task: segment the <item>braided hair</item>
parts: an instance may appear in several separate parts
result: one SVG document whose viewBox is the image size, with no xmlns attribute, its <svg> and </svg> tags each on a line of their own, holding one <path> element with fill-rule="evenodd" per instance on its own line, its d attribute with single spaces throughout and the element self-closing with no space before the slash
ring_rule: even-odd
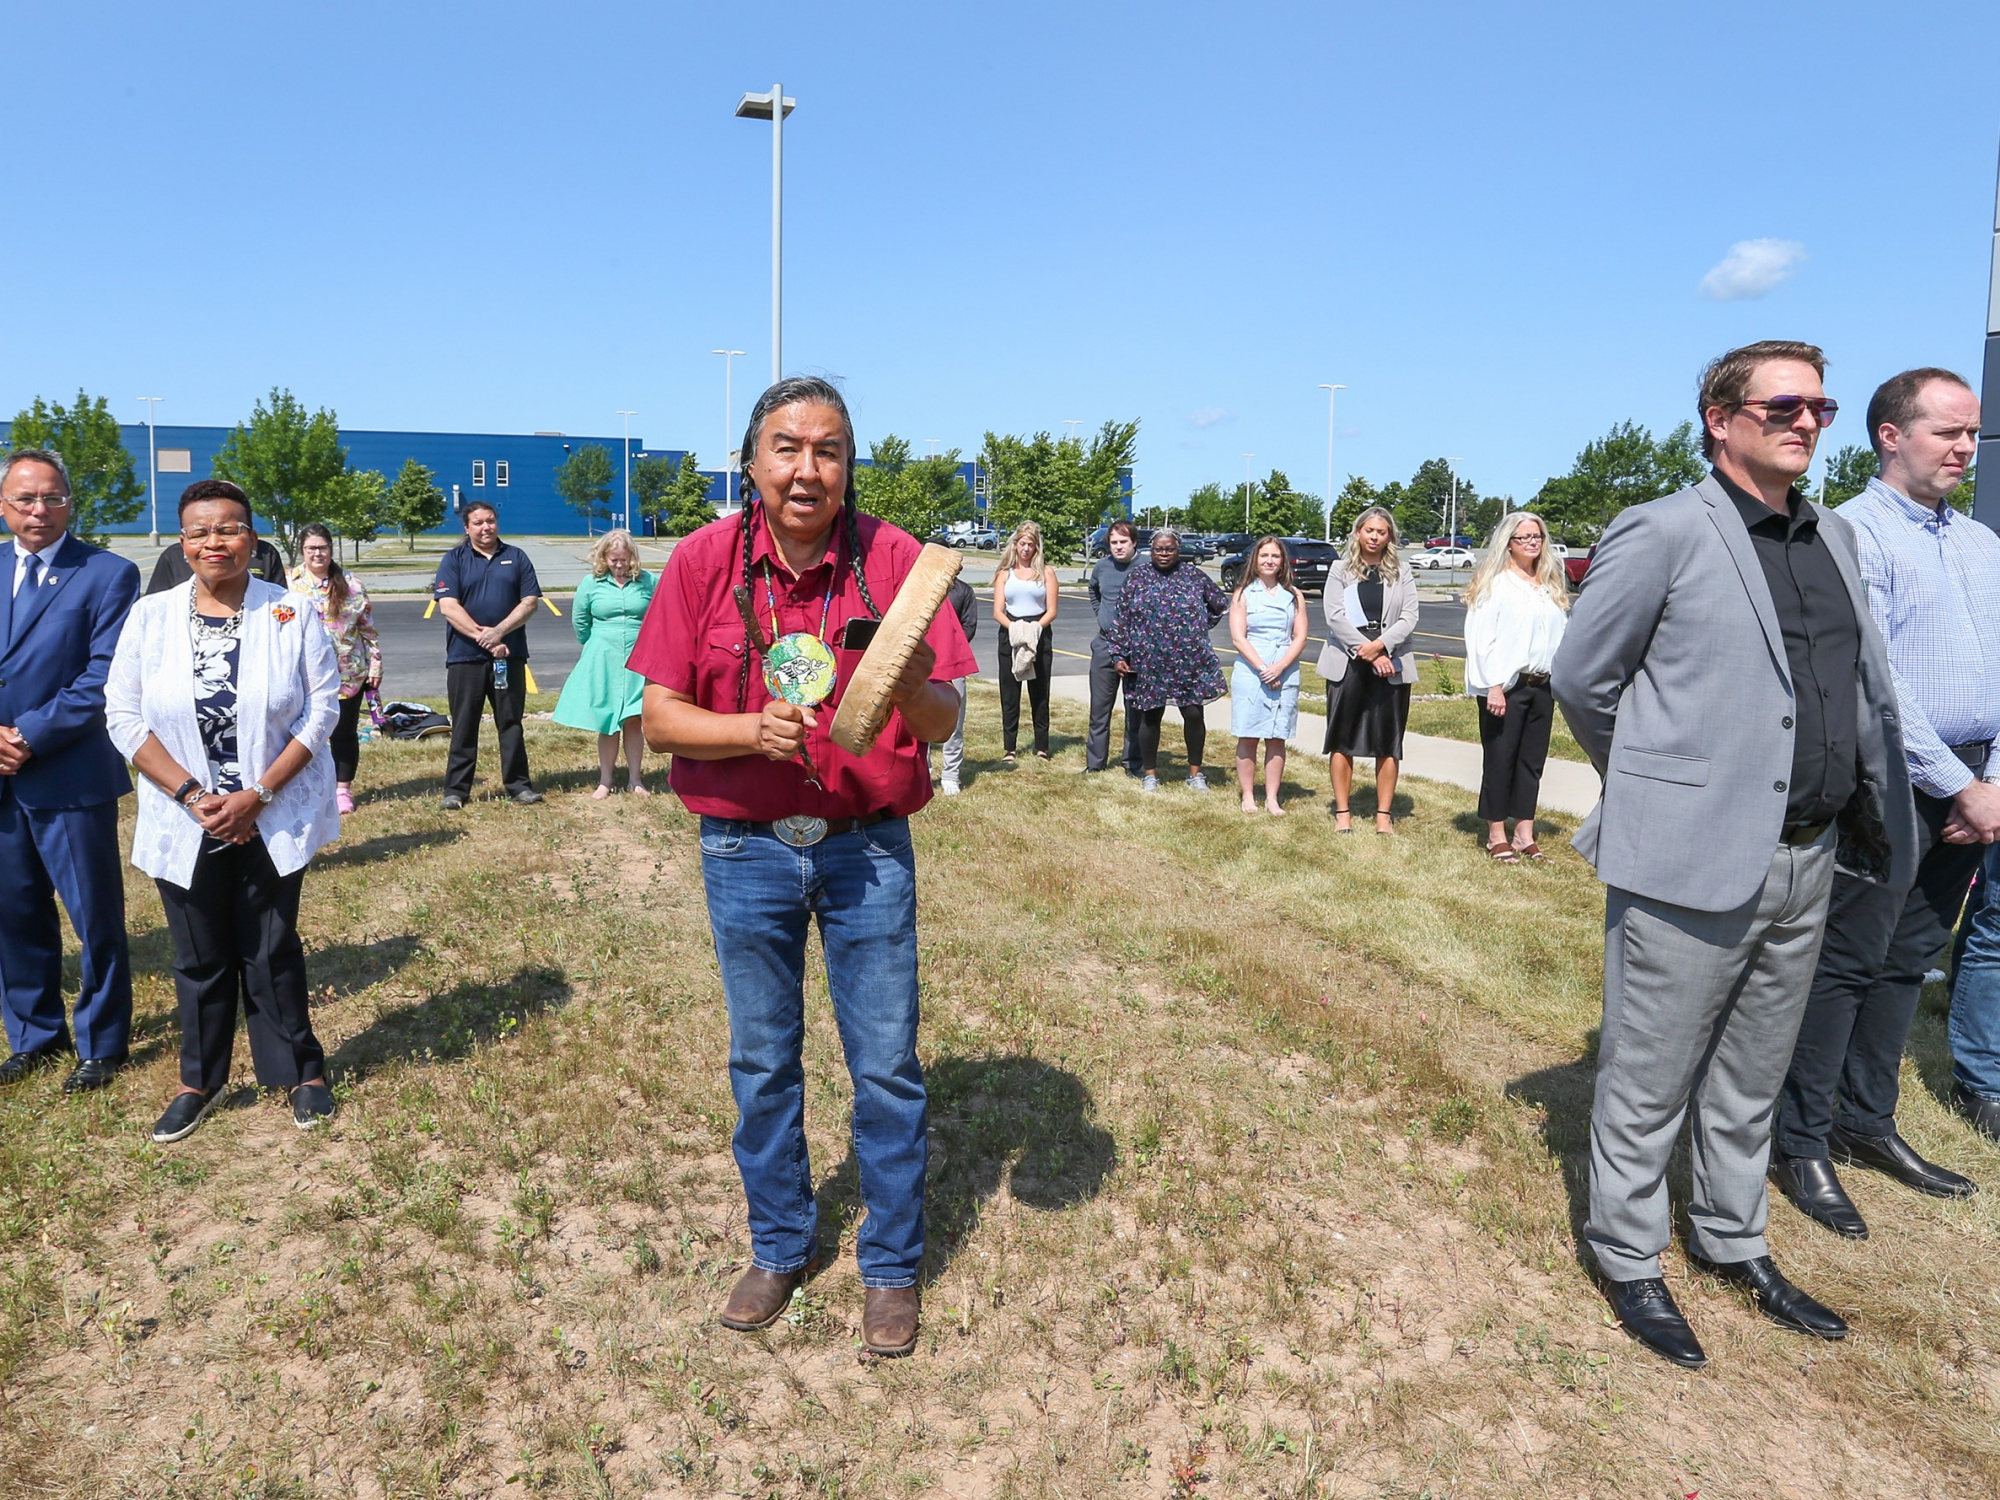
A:
<svg viewBox="0 0 2000 1500">
<path fill-rule="evenodd" d="M 857 493 L 855 483 L 855 441 L 852 419 L 843 397 L 835 386 L 820 377 L 794 376 L 778 381 L 763 392 L 753 406 L 738 459 L 740 516 L 741 588 L 746 595 L 753 586 L 752 560 L 756 513 L 762 505 L 747 471 L 757 452 L 762 427 L 772 412 L 795 403 L 827 406 L 839 414 L 845 433 L 848 453 L 841 525 L 849 559 L 864 607 L 871 619 L 881 619 L 866 578 L 858 524 Z M 747 613 L 737 695 L 737 712 L 746 711 L 750 656 L 757 645 Z"/>
</svg>

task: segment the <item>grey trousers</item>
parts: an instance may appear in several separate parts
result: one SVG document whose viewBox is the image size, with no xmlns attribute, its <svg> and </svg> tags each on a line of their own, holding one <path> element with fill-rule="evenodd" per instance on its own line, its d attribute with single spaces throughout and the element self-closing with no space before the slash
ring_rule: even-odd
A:
<svg viewBox="0 0 2000 1500">
<path fill-rule="evenodd" d="M 1092 638 L 1089 672 L 1090 712 L 1086 743 L 1085 770 L 1094 771 L 1107 769 L 1111 716 L 1125 680 L 1115 669 L 1115 659 L 1100 632 Z M 1122 761 L 1127 770 L 1135 773 L 1140 769 L 1134 721 L 1128 695 L 1123 732 Z"/>
<path fill-rule="evenodd" d="M 1618 1282 L 1658 1277 L 1660 1252 L 1672 1241 L 1666 1170 L 1685 1117 L 1692 1137 L 1692 1249 L 1712 1263 L 1735 1263 L 1766 1255 L 1767 1171 L 1776 1103 L 1793 1049 L 1821 945 L 1834 871 L 1834 839 L 1830 830 L 1815 846 L 1777 846 L 1764 887 L 1753 901 L 1728 913 L 1702 912 L 1651 900 L 1614 888 L 1607 892 L 1603 1022 L 1592 1116 L 1590 1206 L 1584 1235 L 1604 1276 Z"/>
<path fill-rule="evenodd" d="M 960 704 L 955 728 L 951 736 L 940 745 L 942 756 L 942 780 L 955 784 L 960 780 L 963 760 L 965 727 L 969 695 L 967 691 L 968 679 L 961 678 L 954 681 L 954 686 L 959 694 Z"/>
</svg>

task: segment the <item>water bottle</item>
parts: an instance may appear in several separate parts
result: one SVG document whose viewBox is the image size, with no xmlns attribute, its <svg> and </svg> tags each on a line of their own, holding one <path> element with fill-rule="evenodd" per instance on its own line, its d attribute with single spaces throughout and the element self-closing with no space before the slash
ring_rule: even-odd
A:
<svg viewBox="0 0 2000 1500">
<path fill-rule="evenodd" d="M 496 658 L 493 664 L 493 683 L 496 691 L 507 691 L 509 676 L 509 661 L 505 658 Z"/>
</svg>

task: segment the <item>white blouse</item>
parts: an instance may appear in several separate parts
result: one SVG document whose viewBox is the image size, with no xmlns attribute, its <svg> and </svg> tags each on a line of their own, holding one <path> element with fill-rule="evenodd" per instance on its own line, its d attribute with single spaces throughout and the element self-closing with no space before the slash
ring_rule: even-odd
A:
<svg viewBox="0 0 2000 1500">
<path fill-rule="evenodd" d="M 252 577 L 246 587 L 237 680 L 238 749 L 246 786 L 255 781 L 294 737 L 314 751 L 311 761 L 261 810 L 256 824 L 278 873 L 286 876 L 304 867 L 318 848 L 338 837 L 339 821 L 327 740 L 339 717 L 339 669 L 335 649 L 312 600 Z M 202 775 L 210 764 L 196 713 L 189 607 L 192 582 L 138 600 L 126 620 L 106 683 L 106 724 L 113 743 L 129 759 L 152 733 L 190 774 Z M 197 819 L 148 778 L 139 775 L 137 820 L 131 862 L 147 874 L 184 888 L 192 881 L 203 835 Z"/>
<path fill-rule="evenodd" d="M 1466 652 L 1465 679 L 1467 692 L 1483 696 L 1491 687 L 1511 688 L 1523 672 L 1542 674 L 1550 672 L 1568 620 L 1567 612 L 1542 588 L 1521 578 L 1510 568 L 1498 574 L 1484 596 L 1467 611 L 1464 624 Z"/>
</svg>

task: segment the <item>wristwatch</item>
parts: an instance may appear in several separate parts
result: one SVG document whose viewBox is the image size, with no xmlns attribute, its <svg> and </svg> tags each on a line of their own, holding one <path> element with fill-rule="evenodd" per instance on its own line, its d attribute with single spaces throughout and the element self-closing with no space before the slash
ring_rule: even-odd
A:
<svg viewBox="0 0 2000 1500">
<path fill-rule="evenodd" d="M 274 799 L 276 793 L 259 782 L 253 782 L 252 789 L 255 793 L 260 804 L 269 805 Z"/>
</svg>

